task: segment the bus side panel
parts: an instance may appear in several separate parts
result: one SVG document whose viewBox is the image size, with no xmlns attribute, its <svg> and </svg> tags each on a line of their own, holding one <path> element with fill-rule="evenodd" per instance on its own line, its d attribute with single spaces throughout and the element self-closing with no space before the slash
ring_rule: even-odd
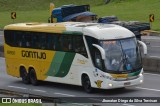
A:
<svg viewBox="0 0 160 106">
<path fill-rule="evenodd" d="M 55 68 L 55 69 L 54 71 L 54 67 L 51 72 L 47 71 L 49 72 L 47 74 L 49 75 L 46 80 L 48 81 L 55 82 L 64 83 L 68 84 L 79 85 L 81 86 L 81 76 L 83 72 L 88 73 L 89 77 L 91 72 L 92 74 L 93 72 L 93 67 L 91 62 L 90 59 L 87 58 L 77 53 L 76 52 L 75 57 L 71 52 L 70 56 L 69 54 L 67 54 L 67 58 L 65 60 L 65 56 L 63 56 L 61 54 L 61 58 L 63 57 L 63 59 L 62 58 L 61 60 L 59 56 L 58 55 L 59 59 L 57 61 L 63 60 L 64 61 L 60 62 L 61 64 L 60 68 Z M 60 73 L 59 76 L 54 76 L 53 72 Z M 51 64 L 50 68 L 51 66 L 55 67 L 58 67 L 57 64 Z M 67 67 L 68 71 L 65 72 L 67 73 L 61 73 L 64 72 L 65 67 Z M 65 66 L 67 63 L 72 65 Z M 58 71 L 55 70 L 58 69 Z M 56 58 L 55 56 L 54 59 Z M 48 74 L 50 73 L 50 75 Z M 62 77 L 63 76 L 65 77 Z"/>
<path fill-rule="evenodd" d="M 20 77 L 19 68 L 17 66 L 17 61 L 19 60 L 12 58 L 14 59 L 8 58 L 4 59 L 6 60 L 6 68 L 7 74 L 15 77 Z"/>
<path fill-rule="evenodd" d="M 41 52 L 40 52 L 37 50 L 26 48 L 11 47 L 5 44 L 5 55 L 6 61 L 7 73 L 12 76 L 19 77 L 20 77 L 20 67 L 23 66 L 26 70 L 28 73 L 29 69 L 30 68 L 34 68 L 38 76 L 40 75 L 40 58 Z"/>
<path fill-rule="evenodd" d="M 54 56 L 55 58 L 56 51 L 41 50 L 42 53 L 43 51 L 46 55 L 46 59 L 39 60 L 40 62 L 40 68 L 39 72 L 40 70 L 39 74 L 37 71 L 36 75 L 37 73 L 37 78 L 38 80 L 42 80 L 42 81 L 46 79 L 50 74 L 52 74 L 51 70 L 50 72 L 51 67 L 55 67 L 51 65 L 53 64 L 52 63 Z"/>
<path fill-rule="evenodd" d="M 6 65 L 6 70 L 9 75 L 17 77 L 20 77 L 18 65 L 19 60 L 17 56 L 17 52 L 16 49 L 9 46 L 5 44 L 4 45 L 4 50 Z"/>
</svg>

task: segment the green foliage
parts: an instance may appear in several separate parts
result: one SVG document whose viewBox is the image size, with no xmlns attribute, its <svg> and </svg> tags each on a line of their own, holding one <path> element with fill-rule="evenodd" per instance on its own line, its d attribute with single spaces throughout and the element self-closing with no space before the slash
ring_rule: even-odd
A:
<svg viewBox="0 0 160 106">
<path fill-rule="evenodd" d="M 16 103 L 14 104 L 15 103 L 9 104 L 4 104 L 0 103 L 0 106 L 41 106 L 41 104 L 23 104 L 25 103 L 21 104 Z"/>
<path fill-rule="evenodd" d="M 54 3 L 56 6 L 57 7 L 64 5 L 73 4 L 81 5 L 82 4 L 90 4 L 92 6 L 105 4 L 103 2 L 103 0 L 0 0 L 0 11 L 23 11 L 38 10 L 45 10 L 49 9 L 49 7 L 50 3 Z"/>
<path fill-rule="evenodd" d="M 105 5 L 104 0 L 0 0 L 0 28 L 3 28 L 5 25 L 13 23 L 13 21 L 10 17 L 10 14 L 12 11 L 16 11 L 17 13 L 17 17 L 14 21 L 15 23 L 20 22 L 31 22 L 35 21 L 42 22 L 47 22 L 49 15 L 49 5 L 52 1 L 54 3 L 56 7 L 62 6 L 63 5 L 74 4 L 78 5 L 85 4 L 90 4 L 91 6 L 91 11 L 95 13 L 100 17 L 105 16 L 115 15 L 116 16 L 121 20 L 128 20 L 126 21 L 133 20 L 131 21 L 135 20 L 145 22 L 149 22 L 149 14 L 154 14 L 155 16 L 155 22 L 152 23 L 152 29 L 156 30 L 160 30 L 160 11 L 159 7 L 160 3 L 160 0 L 111 0 L 111 2 L 109 4 Z"/>
</svg>

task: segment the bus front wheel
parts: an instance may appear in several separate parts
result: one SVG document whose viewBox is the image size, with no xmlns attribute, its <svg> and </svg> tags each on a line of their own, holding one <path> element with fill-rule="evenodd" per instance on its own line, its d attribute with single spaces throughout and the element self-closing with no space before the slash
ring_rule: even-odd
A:
<svg viewBox="0 0 160 106">
<path fill-rule="evenodd" d="M 86 75 L 82 77 L 82 86 L 83 86 L 85 91 L 88 93 L 89 93 L 93 92 L 93 88 L 91 86 L 90 80 L 88 76 Z"/>
<path fill-rule="evenodd" d="M 29 75 L 30 81 L 32 85 L 38 85 L 38 82 L 35 70 L 32 68 L 31 70 L 30 68 Z"/>
<path fill-rule="evenodd" d="M 30 80 L 29 82 L 29 79 L 26 69 L 23 67 L 20 68 L 20 73 L 22 80 L 23 83 L 28 84 L 29 84 Z"/>
</svg>

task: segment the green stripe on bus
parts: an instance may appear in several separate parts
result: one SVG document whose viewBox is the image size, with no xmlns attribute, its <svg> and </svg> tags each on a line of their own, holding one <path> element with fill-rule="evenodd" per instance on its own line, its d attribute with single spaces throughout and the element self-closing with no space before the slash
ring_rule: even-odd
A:
<svg viewBox="0 0 160 106">
<path fill-rule="evenodd" d="M 83 33 L 78 31 L 63 31 L 62 34 L 66 34 L 75 35 L 83 35 Z"/>
<path fill-rule="evenodd" d="M 65 77 L 68 73 L 70 69 L 72 63 L 75 56 L 75 53 L 70 53 L 60 52 L 56 52 L 56 53 L 52 61 L 49 69 L 47 73 L 45 74 L 48 76 L 63 77 Z"/>
<path fill-rule="evenodd" d="M 75 53 L 66 53 L 63 60 L 60 68 L 59 71 L 56 75 L 56 77 L 65 77 L 68 73 L 72 64 L 73 60 L 75 56 Z"/>
<path fill-rule="evenodd" d="M 65 52 L 58 52 L 58 50 L 55 54 L 55 55 L 52 60 L 50 67 L 47 73 L 45 74 L 48 76 L 55 76 L 58 72 L 60 68 L 62 62 L 65 55 Z"/>
<path fill-rule="evenodd" d="M 139 75 L 141 71 L 137 71 L 137 72 L 130 73 L 129 72 L 128 77 L 135 76 Z"/>
</svg>

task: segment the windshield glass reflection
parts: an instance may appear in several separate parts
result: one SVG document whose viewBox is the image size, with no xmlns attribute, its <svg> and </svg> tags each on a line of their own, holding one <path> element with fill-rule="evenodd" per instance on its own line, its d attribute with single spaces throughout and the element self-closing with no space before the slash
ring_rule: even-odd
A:
<svg viewBox="0 0 160 106">
<path fill-rule="evenodd" d="M 103 47 L 106 53 L 105 66 L 107 70 L 114 71 L 125 71 L 134 70 L 138 68 L 142 65 L 141 58 L 141 56 L 137 45 L 136 38 L 131 38 L 127 39 L 118 40 L 110 41 L 100 41 L 101 46 Z"/>
</svg>

